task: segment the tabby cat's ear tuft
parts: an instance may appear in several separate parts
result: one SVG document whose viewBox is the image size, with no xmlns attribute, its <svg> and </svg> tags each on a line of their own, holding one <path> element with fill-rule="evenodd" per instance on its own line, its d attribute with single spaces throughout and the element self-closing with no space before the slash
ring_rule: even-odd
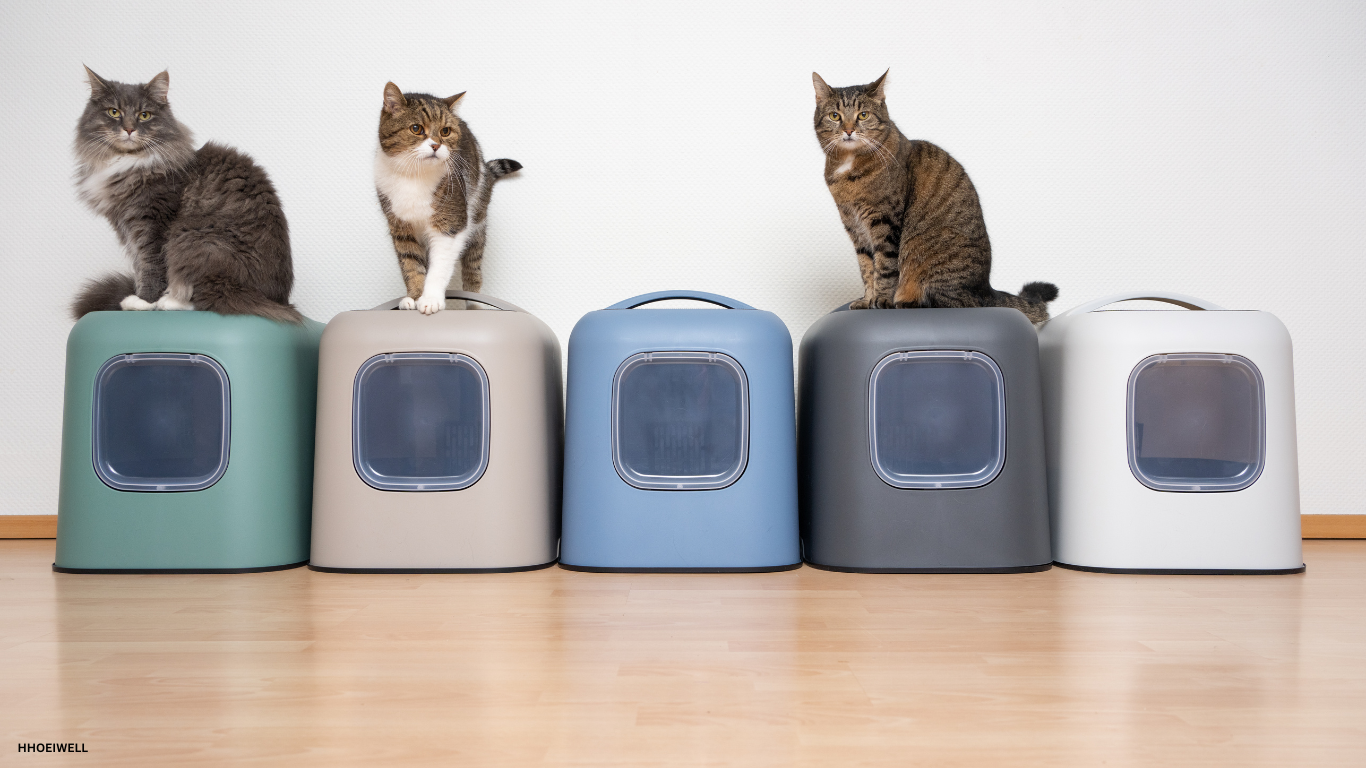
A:
<svg viewBox="0 0 1366 768">
<path fill-rule="evenodd" d="M 153 99 L 159 103 L 164 104 L 168 103 L 167 99 L 169 87 L 169 75 L 168 71 L 164 70 L 147 83 L 146 89 L 148 93 Z"/>
<path fill-rule="evenodd" d="M 822 78 L 819 74 L 813 71 L 812 78 L 817 100 L 820 101 L 829 98 L 832 94 L 832 90 Z"/>
<path fill-rule="evenodd" d="M 83 65 L 86 73 L 87 79 L 92 95 L 107 92 L 110 88 L 109 83 L 102 78 L 87 66 Z"/>
<path fill-rule="evenodd" d="M 460 101 L 466 92 L 463 92 L 441 100 L 450 109 L 454 110 L 456 103 Z"/>
<path fill-rule="evenodd" d="M 865 87 L 865 92 L 879 103 L 884 102 L 885 98 L 884 88 L 887 76 L 890 70 L 889 67 L 882 76 Z"/>
<path fill-rule="evenodd" d="M 384 103 L 383 107 L 384 111 L 393 114 L 399 109 L 407 106 L 407 101 L 400 88 L 391 81 L 386 84 L 384 91 Z"/>
</svg>

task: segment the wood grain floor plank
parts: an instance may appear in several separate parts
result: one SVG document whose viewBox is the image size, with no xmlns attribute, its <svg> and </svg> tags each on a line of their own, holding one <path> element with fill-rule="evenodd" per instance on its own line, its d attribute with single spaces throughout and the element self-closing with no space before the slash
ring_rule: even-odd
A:
<svg viewBox="0 0 1366 768">
<path fill-rule="evenodd" d="M 807 569 L 775 574 L 590 574 L 556 570 L 490 575 L 346 575 L 297 570 L 245 575 L 96 576 L 52 574 L 52 541 L 0 541 L 0 762 L 8 764 L 147 766 L 285 765 L 672 766 L 1366 766 L 1366 541 L 1306 541 L 1307 574 L 1278 577 L 1126 576 L 1054 570 L 1020 575 L 857 575 Z M 90 753 L 70 756 L 15 754 L 10 743 L 83 742 Z"/>
</svg>

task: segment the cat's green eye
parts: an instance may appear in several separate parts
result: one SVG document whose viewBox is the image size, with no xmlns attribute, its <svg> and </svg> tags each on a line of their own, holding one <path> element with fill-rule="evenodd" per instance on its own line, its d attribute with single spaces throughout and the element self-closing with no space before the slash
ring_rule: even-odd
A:
<svg viewBox="0 0 1366 768">
<path fill-rule="evenodd" d="M 828 116 L 829 119 L 836 122 L 840 121 L 841 117 L 838 112 L 831 112 Z"/>
<path fill-rule="evenodd" d="M 869 116 L 869 112 L 865 111 L 859 112 L 858 119 L 861 120 L 866 120 Z"/>
<path fill-rule="evenodd" d="M 422 126 L 418 124 L 413 124 L 409 127 L 411 132 L 416 135 L 421 135 L 423 132 Z"/>
<path fill-rule="evenodd" d="M 443 127 L 440 132 L 441 137 L 448 137 L 451 133 L 451 127 Z"/>
<path fill-rule="evenodd" d="M 107 109 L 107 113 L 110 117 L 117 118 L 122 114 L 119 109 L 113 108 Z"/>
<path fill-rule="evenodd" d="M 139 121 L 146 121 L 150 120 L 152 116 L 150 112 L 144 111 L 139 114 Z"/>
</svg>

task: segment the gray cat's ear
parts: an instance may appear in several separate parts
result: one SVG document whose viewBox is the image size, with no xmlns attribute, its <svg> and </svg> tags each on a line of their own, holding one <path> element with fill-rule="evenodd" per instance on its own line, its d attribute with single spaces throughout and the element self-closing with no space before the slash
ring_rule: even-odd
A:
<svg viewBox="0 0 1366 768">
<path fill-rule="evenodd" d="M 454 110 L 456 103 L 462 99 L 466 92 L 462 92 L 442 100 L 450 109 Z"/>
<path fill-rule="evenodd" d="M 820 101 L 829 98 L 832 94 L 832 90 L 822 78 L 819 74 L 813 71 L 812 78 L 817 100 Z"/>
<path fill-rule="evenodd" d="M 890 69 L 888 68 L 880 78 L 865 86 L 865 92 L 880 103 L 885 101 L 884 85 Z"/>
<path fill-rule="evenodd" d="M 108 92 L 111 89 L 109 83 L 102 78 L 87 66 L 83 65 L 86 73 L 87 79 L 92 95 Z"/>
<path fill-rule="evenodd" d="M 387 82 L 384 91 L 384 103 L 383 107 L 384 111 L 393 114 L 399 109 L 407 106 L 407 101 L 399 87 L 392 82 Z"/>
<path fill-rule="evenodd" d="M 169 77 L 168 71 L 164 70 L 147 83 L 146 89 L 149 95 L 156 101 L 163 104 L 168 103 Z"/>
</svg>

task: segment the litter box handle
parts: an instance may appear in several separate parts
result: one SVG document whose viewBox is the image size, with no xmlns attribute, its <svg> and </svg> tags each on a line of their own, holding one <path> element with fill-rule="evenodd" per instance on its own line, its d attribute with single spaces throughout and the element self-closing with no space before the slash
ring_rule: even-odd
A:
<svg viewBox="0 0 1366 768">
<path fill-rule="evenodd" d="M 504 311 L 526 312 L 519 307 L 508 302 L 482 294 L 460 290 L 446 290 L 445 299 L 462 299 L 479 303 Z M 404 297 L 400 297 L 371 308 L 375 310 L 395 310 Z"/>
<path fill-rule="evenodd" d="M 1221 311 L 1223 307 L 1202 299 L 1178 293 L 1158 291 L 1139 291 L 1111 295 L 1082 304 L 1064 312 L 1059 317 L 1075 314 L 1083 314 L 1094 311 L 1113 303 L 1134 300 L 1156 301 L 1176 305 L 1191 310 L 1202 310 Z"/>
<path fill-rule="evenodd" d="M 756 308 L 721 295 L 697 291 L 679 290 L 670 291 L 661 291 L 639 295 L 607 307 L 608 310 L 631 309 L 653 302 L 675 299 L 688 299 L 709 303 L 730 309 L 751 310 Z"/>
</svg>

